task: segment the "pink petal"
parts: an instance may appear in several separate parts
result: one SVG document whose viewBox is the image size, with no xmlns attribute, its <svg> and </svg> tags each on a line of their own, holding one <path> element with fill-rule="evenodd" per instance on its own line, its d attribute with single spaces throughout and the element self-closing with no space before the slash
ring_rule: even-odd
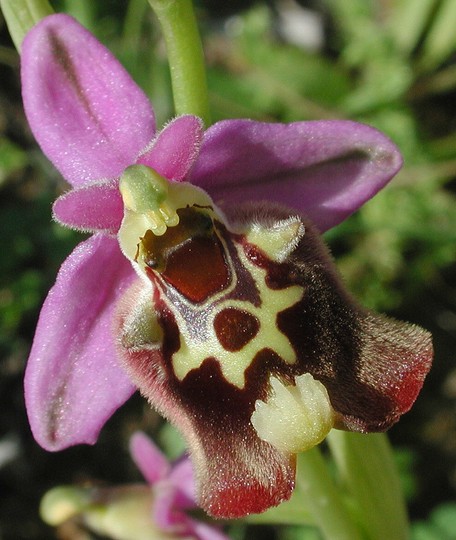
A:
<svg viewBox="0 0 456 540">
<path fill-rule="evenodd" d="M 191 538 L 197 540 L 230 540 L 217 528 L 197 521 L 189 517 L 183 512 L 179 502 L 179 492 L 170 485 L 165 482 L 157 485 L 154 502 L 153 513 L 154 520 L 160 529 L 167 532 L 174 537 L 185 538 Z"/>
<path fill-rule="evenodd" d="M 47 450 L 58 450 L 80 443 L 94 443 L 101 428 L 114 411 L 128 399 L 135 389 L 125 373 L 118 364 L 111 319 L 116 303 L 124 290 L 134 277 L 130 264 L 121 254 L 116 240 L 102 236 L 95 236 L 78 246 L 62 265 L 56 283 L 49 293 L 41 312 L 25 376 L 25 395 L 30 424 L 36 440 Z"/>
<path fill-rule="evenodd" d="M 188 457 L 184 457 L 174 464 L 171 472 L 169 476 L 169 481 L 177 487 L 185 496 L 186 500 L 183 504 L 188 505 L 194 505 L 196 499 L 195 484 L 195 477 L 192 464 Z"/>
<path fill-rule="evenodd" d="M 22 80 L 24 107 L 31 129 L 44 152 L 69 182 L 75 186 L 89 181 L 116 177 L 129 165 L 135 162 L 138 155 L 152 140 L 154 133 L 154 116 L 147 98 L 111 53 L 74 19 L 64 14 L 57 14 L 45 18 L 28 33 L 23 43 L 22 54 Z"/>
<path fill-rule="evenodd" d="M 152 441 L 149 437 L 142 432 L 138 431 L 131 436 L 130 443 L 130 453 L 136 465 L 148 483 L 152 485 L 162 479 L 166 478 L 171 468 L 165 456 Z"/>
<path fill-rule="evenodd" d="M 229 538 L 221 532 L 218 527 L 200 522 L 187 516 L 183 510 L 187 507 L 182 506 L 180 486 L 173 486 L 171 482 L 164 480 L 156 485 L 153 512 L 154 521 L 162 530 L 174 535 L 184 538 L 190 537 L 196 540 L 229 540 Z M 182 463 L 190 464 L 189 460 L 185 459 Z"/>
<path fill-rule="evenodd" d="M 118 187 L 118 181 L 112 180 L 92 184 L 71 190 L 56 200 L 53 207 L 53 217 L 61 224 L 68 227 L 85 232 L 102 232 L 114 234 L 118 232 L 123 216 L 123 202 Z"/>
<path fill-rule="evenodd" d="M 160 529 L 171 532 L 175 531 L 181 533 L 188 532 L 188 528 L 189 519 L 183 510 L 179 505 L 179 491 L 168 482 L 164 481 L 156 485 L 153 511 L 153 519 Z"/>
<path fill-rule="evenodd" d="M 209 525 L 202 522 L 199 522 L 192 520 L 191 529 L 194 536 L 199 540 L 230 540 L 228 536 L 222 533 L 219 529 L 214 526 Z"/>
<path fill-rule="evenodd" d="M 138 162 L 153 168 L 162 175 L 169 179 L 178 180 L 183 180 L 188 173 L 198 155 L 203 135 L 203 127 L 202 122 L 199 118 L 189 115 L 185 115 L 177 118 L 170 122 L 159 134 L 150 149 L 142 156 L 138 160 Z"/>
<path fill-rule="evenodd" d="M 191 462 L 187 455 L 174 464 L 169 475 L 163 481 L 156 485 L 156 505 L 161 508 L 159 511 L 161 525 L 166 528 L 171 526 L 173 519 L 173 509 L 186 510 L 196 509 L 196 498 L 195 479 Z"/>
<path fill-rule="evenodd" d="M 391 179 L 401 166 L 401 156 L 393 143 L 378 131 L 368 126 L 348 121 L 326 121 L 298 122 L 290 124 L 269 124 L 246 120 L 228 120 L 216 124 L 207 130 L 199 157 L 192 172 L 190 181 L 206 190 L 220 205 L 235 204 L 249 200 L 266 200 L 285 204 L 307 215 L 322 232 L 342 221 L 374 195 Z"/>
</svg>

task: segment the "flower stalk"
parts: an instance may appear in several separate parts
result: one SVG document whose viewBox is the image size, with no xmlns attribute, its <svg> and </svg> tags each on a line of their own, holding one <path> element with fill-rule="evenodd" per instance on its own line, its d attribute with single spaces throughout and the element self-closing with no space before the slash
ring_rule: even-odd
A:
<svg viewBox="0 0 456 540">
<path fill-rule="evenodd" d="M 318 446 L 298 455 L 296 486 L 296 495 L 303 501 L 303 505 L 308 508 L 315 522 L 321 533 L 326 540 L 361 540 L 362 536 L 357 526 L 350 515 L 341 497 L 342 493 L 334 483 L 329 473 L 327 465 Z"/>
<path fill-rule="evenodd" d="M 192 114 L 201 118 L 206 126 L 210 126 L 210 116 L 203 49 L 197 25 L 192 0 L 148 0 L 159 21 L 166 44 L 171 74 L 173 95 L 176 115 Z"/>
<path fill-rule="evenodd" d="M 391 446 L 386 435 L 382 433 L 370 434 L 351 433 L 334 430 L 328 436 L 327 441 L 339 472 L 347 489 L 353 497 L 359 513 L 359 517 L 370 540 L 381 540 L 385 538 L 393 540 L 407 540 L 409 533 L 408 519 L 403 496 L 403 492 L 398 475 Z"/>
</svg>

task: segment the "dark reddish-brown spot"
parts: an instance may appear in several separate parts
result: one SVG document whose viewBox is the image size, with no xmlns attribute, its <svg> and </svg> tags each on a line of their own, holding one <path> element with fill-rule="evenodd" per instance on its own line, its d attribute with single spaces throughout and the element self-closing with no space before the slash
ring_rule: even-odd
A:
<svg viewBox="0 0 456 540">
<path fill-rule="evenodd" d="M 209 237 L 196 237 L 191 239 L 172 252 L 168 257 L 166 269 L 162 274 L 165 280 L 192 302 L 201 302 L 217 292 L 221 291 L 228 285 L 230 274 L 220 241 L 213 235 Z"/>
<path fill-rule="evenodd" d="M 214 320 L 214 328 L 218 339 L 224 349 L 233 352 L 241 350 L 249 341 L 255 337 L 259 330 L 260 324 L 257 318 L 253 315 L 246 311 L 231 307 L 223 310 L 217 314 Z"/>
</svg>

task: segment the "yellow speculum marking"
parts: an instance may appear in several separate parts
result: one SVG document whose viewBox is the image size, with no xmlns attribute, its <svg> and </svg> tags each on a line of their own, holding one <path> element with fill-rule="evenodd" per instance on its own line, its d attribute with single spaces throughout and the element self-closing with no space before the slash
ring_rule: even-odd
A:
<svg viewBox="0 0 456 540">
<path fill-rule="evenodd" d="M 245 373 L 258 353 L 265 348 L 272 349 L 285 363 L 294 364 L 297 360 L 296 353 L 286 335 L 277 326 L 277 315 L 301 300 L 305 292 L 303 287 L 294 285 L 278 290 L 270 289 L 266 283 L 267 272 L 250 261 L 241 246 L 237 246 L 238 258 L 254 279 L 260 299 L 258 307 L 247 301 L 225 299 L 237 286 L 236 272 L 228 258 L 232 280 L 227 288 L 211 296 L 205 303 L 187 306 L 193 313 L 194 321 L 186 321 L 169 299 L 164 298 L 174 315 L 180 331 L 180 348 L 172 356 L 172 366 L 176 376 L 182 381 L 190 371 L 199 368 L 206 358 L 215 358 L 219 363 L 223 375 L 228 382 L 241 389 L 245 386 Z M 296 377 L 293 384 L 286 383 L 274 375 L 269 376 L 269 394 L 264 401 L 257 399 L 251 419 L 252 425 L 260 438 L 286 454 L 304 451 L 321 442 L 334 425 L 335 417 L 328 394 L 323 384 L 307 373 Z M 189 184 L 168 181 L 152 169 L 142 165 L 133 165 L 124 172 L 120 181 L 120 189 L 124 202 L 124 217 L 118 236 L 122 250 L 143 276 L 147 261 L 138 256 L 139 246 L 148 230 L 158 237 L 165 234 L 168 228 L 179 225 L 178 210 L 195 205 L 213 210 L 215 206 L 205 192 Z M 269 229 L 254 223 L 245 231 L 246 239 L 260 248 L 273 261 L 282 263 L 296 247 L 305 233 L 304 227 L 298 216 L 293 216 L 278 222 Z M 219 340 L 214 322 L 217 316 L 230 309 L 249 314 L 246 321 L 254 319 L 252 332 L 237 350 L 227 350 Z M 138 309 L 145 316 L 139 319 L 137 312 L 133 318 L 135 327 L 126 336 L 131 342 L 130 346 L 151 344 L 160 347 L 164 338 L 148 294 L 143 300 L 149 309 Z M 198 323 L 198 316 L 204 321 L 200 339 L 191 334 L 187 324 Z M 234 330 L 231 325 L 226 332 Z"/>
<path fill-rule="evenodd" d="M 291 286 L 285 289 L 277 290 L 270 289 L 265 282 L 266 271 L 252 264 L 247 258 L 241 248 L 238 251 L 242 261 L 255 279 L 261 300 L 261 304 L 258 308 L 249 302 L 236 300 L 222 301 L 213 311 L 207 322 L 208 337 L 194 346 L 194 339 L 189 335 L 184 321 L 177 316 L 177 323 L 180 329 L 181 340 L 179 349 L 172 357 L 173 369 L 177 377 L 182 381 L 191 370 L 199 368 L 205 359 L 213 357 L 218 361 L 224 378 L 230 383 L 241 389 L 245 387 L 245 372 L 258 352 L 265 348 L 269 348 L 278 354 L 286 363 L 291 364 L 297 362 L 296 354 L 287 337 L 277 328 L 277 314 L 294 305 L 303 298 L 304 289 L 299 286 Z M 229 307 L 246 311 L 257 318 L 259 322 L 259 332 L 239 351 L 227 351 L 219 341 L 213 324 L 216 314 Z"/>
<path fill-rule="evenodd" d="M 271 349 L 287 363 L 292 364 L 297 361 L 296 354 L 288 338 L 277 327 L 277 315 L 302 299 L 305 290 L 300 286 L 295 285 L 279 290 L 270 289 L 266 283 L 266 271 L 252 263 L 246 256 L 242 247 L 237 246 L 238 256 L 255 281 L 261 301 L 258 307 L 247 301 L 222 299 L 236 286 L 235 271 L 231 268 L 232 282 L 227 288 L 199 305 L 190 306 L 196 316 L 204 310 L 211 310 L 205 322 L 204 338 L 200 340 L 191 335 L 181 314 L 170 305 L 180 331 L 180 349 L 172 355 L 172 365 L 176 376 L 181 380 L 192 370 L 200 367 L 205 359 L 214 358 L 219 362 L 223 375 L 228 382 L 242 389 L 245 385 L 245 372 L 259 351 L 265 348 Z M 132 165 L 125 170 L 121 177 L 119 187 L 124 203 L 124 217 L 118 236 L 120 246 L 124 254 L 144 273 L 144 261 L 138 259 L 138 245 L 148 230 L 158 237 L 165 234 L 168 228 L 180 224 L 177 210 L 195 205 L 201 207 L 214 207 L 212 200 L 205 192 L 188 183 L 168 181 L 154 170 L 144 165 Z M 215 316 L 226 308 L 233 308 L 247 312 L 259 321 L 258 333 L 239 350 L 235 351 L 226 350 L 218 339 L 214 324 Z M 255 243 L 265 248 L 267 254 L 274 260 L 281 260 L 292 247 L 293 241 L 304 233 L 292 219 L 283 222 L 273 231 L 261 231 L 255 227 L 246 234 L 249 241 L 251 236 Z"/>
</svg>

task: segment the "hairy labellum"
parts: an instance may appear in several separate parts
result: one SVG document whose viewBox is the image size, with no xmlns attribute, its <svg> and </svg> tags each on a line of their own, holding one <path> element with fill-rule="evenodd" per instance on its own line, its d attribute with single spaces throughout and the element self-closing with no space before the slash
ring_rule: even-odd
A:
<svg viewBox="0 0 456 540">
<path fill-rule="evenodd" d="M 161 184 L 155 172 L 143 167 L 140 172 L 151 181 L 151 208 L 145 208 L 143 193 L 138 198 L 129 179 L 120 184 L 126 208 L 119 239 L 122 249 L 133 262 L 142 279 L 135 283 L 127 294 L 118 313 L 119 351 L 129 374 L 149 401 L 184 433 L 189 444 L 199 486 L 200 503 L 212 516 L 235 517 L 267 509 L 290 497 L 294 483 L 294 455 L 320 442 L 332 427 L 362 432 L 387 430 L 413 404 L 430 367 L 432 348 L 429 333 L 417 327 L 377 316 L 358 306 L 344 289 L 326 247 L 311 223 L 286 209 L 270 204 L 240 207 L 224 217 L 204 192 L 186 184 Z M 173 192 L 186 192 L 179 202 Z"/>
</svg>

